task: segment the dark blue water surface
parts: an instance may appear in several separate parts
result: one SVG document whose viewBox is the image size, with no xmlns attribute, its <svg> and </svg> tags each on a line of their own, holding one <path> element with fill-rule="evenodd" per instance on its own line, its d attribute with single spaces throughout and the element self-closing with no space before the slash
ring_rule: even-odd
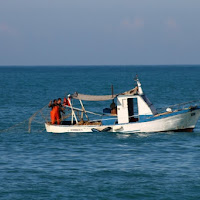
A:
<svg viewBox="0 0 200 200">
<path fill-rule="evenodd" d="M 138 74 L 143 87 L 144 91 L 157 108 L 169 105 L 200 99 L 200 66 L 160 66 L 156 67 L 150 66 L 126 66 L 72 67 L 0 67 L 0 129 L 5 131 L 0 131 L 0 199 L 12 200 L 33 199 L 100 199 L 104 200 L 111 199 L 167 199 L 200 199 L 200 120 L 193 133 L 157 133 L 145 134 L 93 133 L 77 133 L 55 134 L 45 132 L 42 118 L 36 117 L 32 127 L 32 132 L 28 133 L 28 122 L 24 121 L 54 98 L 62 97 L 66 94 L 76 92 L 90 94 L 110 94 L 112 83 L 116 94 L 130 89 L 134 87 L 133 77 Z M 90 110 L 101 112 L 103 103 L 92 102 L 90 109 L 88 103 L 84 103 Z M 104 102 L 106 108 L 111 102 Z M 3 129 L 13 127 L 7 131 Z M 49 114 L 48 108 L 45 113 Z"/>
</svg>

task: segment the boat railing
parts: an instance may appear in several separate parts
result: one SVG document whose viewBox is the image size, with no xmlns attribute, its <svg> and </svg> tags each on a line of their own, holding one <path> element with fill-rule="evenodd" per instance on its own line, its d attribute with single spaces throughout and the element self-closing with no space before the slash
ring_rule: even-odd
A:
<svg viewBox="0 0 200 200">
<path fill-rule="evenodd" d="M 157 109 L 159 115 L 160 114 L 166 112 L 175 112 L 183 110 L 194 107 L 196 107 L 200 106 L 200 99 L 198 100 L 190 101 L 178 104 L 172 105 L 166 107 L 160 108 Z"/>
</svg>

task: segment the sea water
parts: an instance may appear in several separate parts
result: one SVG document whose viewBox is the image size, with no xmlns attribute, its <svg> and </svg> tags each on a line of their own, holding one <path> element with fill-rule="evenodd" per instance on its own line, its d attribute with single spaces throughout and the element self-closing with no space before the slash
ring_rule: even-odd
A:
<svg viewBox="0 0 200 200">
<path fill-rule="evenodd" d="M 0 171 L 0 199 L 12 200 L 17 199 L 21 200 L 34 199 L 86 199 L 100 199 L 104 200 L 111 199 L 167 199 L 200 199 L 200 120 L 193 133 L 143 133 L 139 134 L 131 133 L 127 134 L 115 133 L 76 133 L 54 134 L 45 132 L 43 121 L 37 119 L 37 125 L 33 125 L 31 133 L 28 133 L 28 124 L 27 119 L 37 111 L 49 103 L 53 99 L 77 92 L 96 95 L 111 94 L 111 85 L 114 85 L 114 93 L 123 92 L 135 87 L 134 78 L 137 73 L 145 93 L 157 108 L 189 101 L 200 99 L 200 66 L 86 66 L 82 67 L 78 66 L 30 67 L 0 67 Z M 111 102 L 85 102 L 86 109 L 101 112 L 104 107 L 109 107 Z M 48 115 L 50 110 L 46 109 Z"/>
</svg>

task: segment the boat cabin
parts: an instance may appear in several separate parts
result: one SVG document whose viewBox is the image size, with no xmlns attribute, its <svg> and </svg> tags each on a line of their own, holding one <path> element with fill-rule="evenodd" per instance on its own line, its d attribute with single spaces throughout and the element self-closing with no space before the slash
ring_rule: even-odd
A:
<svg viewBox="0 0 200 200">
<path fill-rule="evenodd" d="M 154 115 L 155 113 L 156 115 L 156 110 L 153 106 L 151 102 L 147 99 L 145 95 L 135 95 L 131 96 L 127 95 L 119 95 L 117 98 L 117 112 L 118 124 L 120 124 L 134 122 L 140 121 L 146 119 L 146 118 Z"/>
</svg>

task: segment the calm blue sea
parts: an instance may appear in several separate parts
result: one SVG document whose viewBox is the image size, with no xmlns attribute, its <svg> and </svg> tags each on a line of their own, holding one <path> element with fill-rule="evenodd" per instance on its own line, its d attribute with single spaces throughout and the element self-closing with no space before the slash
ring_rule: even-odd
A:
<svg viewBox="0 0 200 200">
<path fill-rule="evenodd" d="M 63 98 L 65 94 L 77 92 L 89 94 L 111 94 L 111 85 L 114 85 L 114 92 L 118 93 L 134 88 L 134 76 L 138 74 L 143 87 L 144 91 L 157 108 L 188 101 L 200 99 L 200 66 L 113 66 L 57 67 L 0 67 L 0 131 L 15 125 L 12 129 L 0 132 L 0 200 L 50 199 L 91 200 L 97 199 L 108 200 L 148 199 L 153 200 L 187 200 L 200 199 L 200 120 L 193 133 L 159 133 L 144 134 L 90 133 L 77 133 L 55 134 L 45 132 L 42 118 L 36 118 L 31 133 L 27 133 L 28 127 L 27 119 L 51 100 L 59 97 Z M 90 110 L 101 111 L 103 103 L 93 102 Z M 106 108 L 111 102 L 104 102 Z M 90 106 L 86 102 L 86 107 Z"/>
</svg>

